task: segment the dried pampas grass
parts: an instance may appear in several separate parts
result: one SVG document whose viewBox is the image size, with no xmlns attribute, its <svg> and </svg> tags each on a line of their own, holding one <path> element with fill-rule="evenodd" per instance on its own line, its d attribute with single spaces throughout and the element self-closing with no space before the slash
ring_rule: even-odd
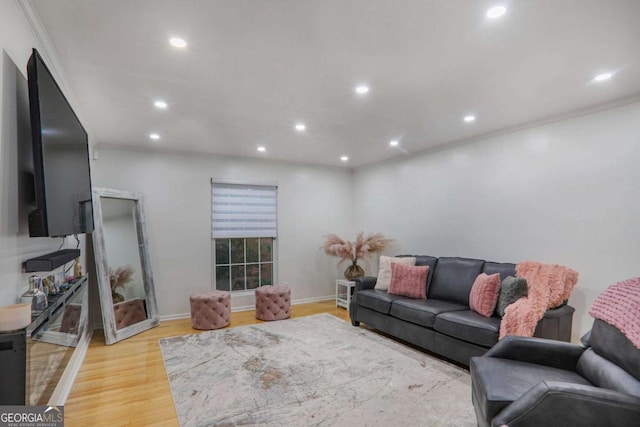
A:
<svg viewBox="0 0 640 427">
<path fill-rule="evenodd" d="M 363 259 L 370 256 L 375 253 L 379 253 L 385 250 L 391 243 L 393 239 L 387 239 L 381 233 L 377 233 L 366 235 L 362 232 L 357 234 L 354 242 L 344 240 L 335 234 L 328 234 L 324 245 L 324 250 L 326 254 L 340 258 L 338 265 L 346 261 L 356 264 L 359 259 Z"/>
</svg>

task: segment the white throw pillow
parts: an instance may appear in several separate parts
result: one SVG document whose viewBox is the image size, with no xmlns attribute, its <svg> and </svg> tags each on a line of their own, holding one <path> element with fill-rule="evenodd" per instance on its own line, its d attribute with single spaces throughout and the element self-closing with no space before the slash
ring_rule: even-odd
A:
<svg viewBox="0 0 640 427">
<path fill-rule="evenodd" d="M 380 256 L 379 263 L 379 270 L 375 287 L 374 289 L 387 291 L 390 285 L 391 281 L 392 272 L 391 267 L 391 263 L 398 263 L 413 266 L 415 266 L 416 258 L 414 257 L 396 257 Z"/>
</svg>

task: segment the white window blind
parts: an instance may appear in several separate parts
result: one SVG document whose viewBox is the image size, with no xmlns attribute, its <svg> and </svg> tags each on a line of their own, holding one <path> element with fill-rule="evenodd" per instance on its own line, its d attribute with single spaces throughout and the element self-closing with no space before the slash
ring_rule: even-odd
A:
<svg viewBox="0 0 640 427">
<path fill-rule="evenodd" d="M 273 186 L 212 183 L 212 238 L 270 237 L 277 238 L 277 187 Z"/>
</svg>

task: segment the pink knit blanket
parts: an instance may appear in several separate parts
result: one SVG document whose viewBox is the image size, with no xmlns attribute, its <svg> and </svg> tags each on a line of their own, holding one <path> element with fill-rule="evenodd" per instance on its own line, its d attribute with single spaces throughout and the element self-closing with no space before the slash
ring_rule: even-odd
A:
<svg viewBox="0 0 640 427">
<path fill-rule="evenodd" d="M 568 299 L 578 279 L 578 273 L 570 268 L 553 264 L 547 264 L 531 261 L 525 261 L 517 264 L 516 269 L 516 276 L 527 279 L 528 291 L 528 296 L 520 299 L 507 307 L 501 322 L 500 333 L 500 340 L 508 335 L 533 336 L 537 323 L 543 317 L 546 310 L 561 305 L 564 300 Z"/>
<path fill-rule="evenodd" d="M 598 296 L 591 307 L 589 314 L 596 319 L 602 320 L 618 329 L 633 343 L 636 348 L 640 349 L 640 277 L 637 277 L 613 284 Z"/>
</svg>

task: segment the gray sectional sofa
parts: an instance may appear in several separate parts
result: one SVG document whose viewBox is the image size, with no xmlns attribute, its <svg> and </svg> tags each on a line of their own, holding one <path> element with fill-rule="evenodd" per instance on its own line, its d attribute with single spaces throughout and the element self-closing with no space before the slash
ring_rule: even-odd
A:
<svg viewBox="0 0 640 427">
<path fill-rule="evenodd" d="M 394 337 L 467 366 L 471 357 L 480 356 L 498 342 L 501 318 L 495 314 L 491 317 L 485 317 L 469 309 L 469 294 L 476 277 L 481 273 L 492 274 L 499 273 L 502 281 L 508 276 L 515 276 L 515 264 L 491 262 L 477 259 L 450 257 L 415 256 L 417 266 L 429 265 L 429 271 L 425 285 L 427 289 L 427 300 L 420 300 L 389 294 L 385 291 L 374 289 L 376 277 L 363 277 L 355 279 L 356 285 L 349 309 L 352 325 L 357 326 L 362 322 Z M 538 324 L 534 336 L 569 342 L 571 338 L 571 331 L 574 308 L 566 305 L 548 310 Z"/>
</svg>

